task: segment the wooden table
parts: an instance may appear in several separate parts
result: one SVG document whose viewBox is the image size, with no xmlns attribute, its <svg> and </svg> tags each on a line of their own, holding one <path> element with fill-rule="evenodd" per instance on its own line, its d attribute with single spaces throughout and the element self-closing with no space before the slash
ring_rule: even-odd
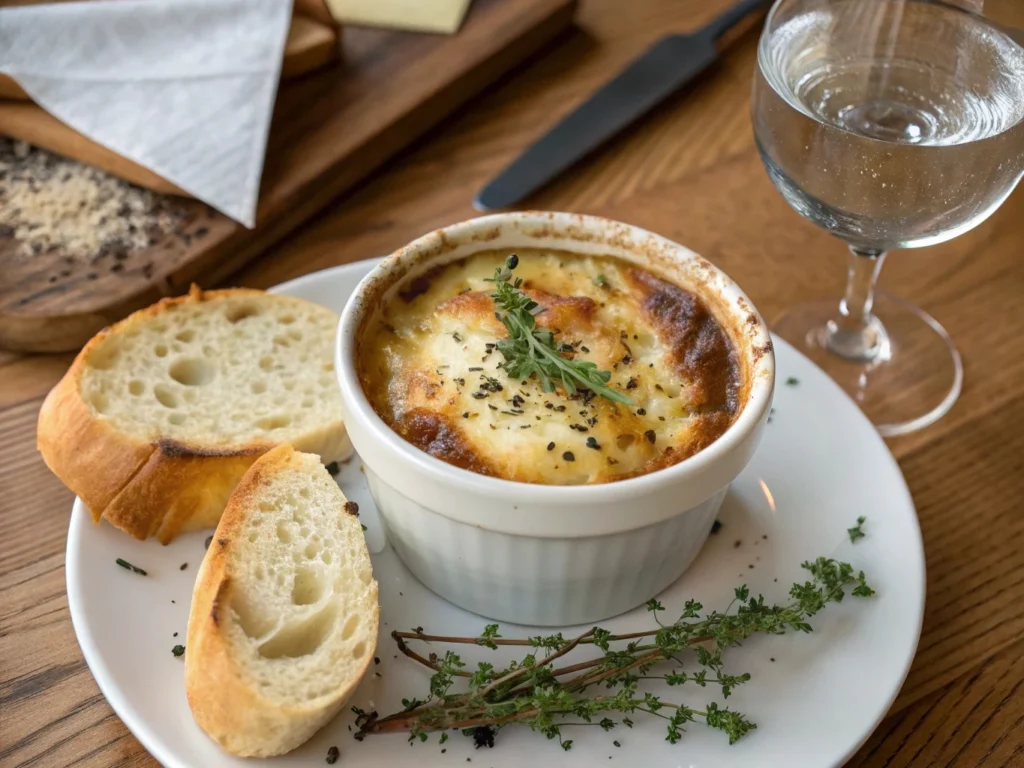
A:
<svg viewBox="0 0 1024 768">
<path fill-rule="evenodd" d="M 951 413 L 929 429 L 891 442 L 918 506 L 927 556 L 928 590 L 923 634 L 915 663 L 891 713 L 850 764 L 854 766 L 1024 766 L 1024 282 L 1024 193 L 1016 192 L 991 219 L 970 233 L 941 246 L 896 254 L 882 276 L 882 285 L 927 308 L 950 330 L 965 357 L 964 393 Z M 530 202 L 533 207 L 600 213 L 644 226 L 693 247 L 738 279 L 768 319 L 798 299 L 840 295 L 844 269 L 841 245 L 791 212 L 767 179 L 753 151 L 747 101 L 755 58 L 756 31 L 740 34 L 715 73 Z M 728 0 L 630 0 L 628 13 L 619 0 L 582 0 L 578 29 L 381 171 L 376 177 L 233 281 L 262 287 L 321 268 L 387 253 L 423 232 L 475 215 L 469 201 L 482 184 L 601 82 L 665 31 L 692 28 L 710 18 Z M 0 766 L 67 766 L 156 765 L 107 705 L 82 659 L 70 622 L 65 592 L 64 547 L 72 496 L 50 475 L 35 451 L 35 421 L 42 398 L 66 369 L 70 357 L 21 357 L 0 355 L 0 713 Z"/>
</svg>

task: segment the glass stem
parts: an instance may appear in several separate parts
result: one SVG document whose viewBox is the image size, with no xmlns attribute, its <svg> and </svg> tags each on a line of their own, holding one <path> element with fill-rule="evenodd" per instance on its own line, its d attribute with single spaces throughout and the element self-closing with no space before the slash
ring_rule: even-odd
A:
<svg viewBox="0 0 1024 768">
<path fill-rule="evenodd" d="M 834 320 L 829 322 L 826 334 L 826 345 L 829 350 L 847 359 L 864 362 L 875 361 L 888 345 L 884 328 L 871 313 L 876 282 L 886 255 L 884 250 L 860 248 L 850 245 L 847 282 L 844 298 L 840 302 L 838 314 Z"/>
</svg>

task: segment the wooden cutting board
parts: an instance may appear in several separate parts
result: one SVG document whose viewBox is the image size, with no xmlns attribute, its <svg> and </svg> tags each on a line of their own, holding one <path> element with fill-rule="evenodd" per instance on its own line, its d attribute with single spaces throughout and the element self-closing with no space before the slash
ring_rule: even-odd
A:
<svg viewBox="0 0 1024 768">
<path fill-rule="evenodd" d="M 4 201 L 0 198 L 0 347 L 13 350 L 51 352 L 77 350 L 99 329 L 162 297 L 184 292 L 193 281 L 205 286 L 216 285 L 369 174 L 375 168 L 543 46 L 570 24 L 576 0 L 476 0 L 459 34 L 447 37 L 354 28 L 343 29 L 342 64 L 280 86 L 268 144 L 256 228 L 249 230 L 196 201 L 170 197 L 166 202 L 174 223 L 142 249 L 126 252 L 106 249 L 93 259 L 73 258 L 55 248 L 27 256 L 4 222 Z M 438 168 L 437 184 L 444 185 L 444 168 Z"/>
</svg>

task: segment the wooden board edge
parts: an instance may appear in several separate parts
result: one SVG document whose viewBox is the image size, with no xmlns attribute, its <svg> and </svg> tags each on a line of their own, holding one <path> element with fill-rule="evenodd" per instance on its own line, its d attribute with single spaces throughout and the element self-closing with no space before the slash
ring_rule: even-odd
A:
<svg viewBox="0 0 1024 768">
<path fill-rule="evenodd" d="M 204 287 L 220 283 L 354 187 L 377 167 L 434 127 L 447 115 L 550 43 L 571 24 L 579 0 L 553 0 L 548 14 L 520 36 L 509 40 L 456 82 L 450 82 L 383 130 L 385 138 L 373 152 L 363 153 L 361 166 L 333 176 L 331 182 L 311 185 L 299 195 L 300 203 L 289 209 L 289 213 L 256 230 L 240 229 L 207 252 L 146 287 L 98 311 L 39 317 L 0 312 L 0 349 L 24 353 L 56 353 L 76 351 L 104 327 L 164 297 L 184 292 L 192 282 L 201 280 Z"/>
</svg>

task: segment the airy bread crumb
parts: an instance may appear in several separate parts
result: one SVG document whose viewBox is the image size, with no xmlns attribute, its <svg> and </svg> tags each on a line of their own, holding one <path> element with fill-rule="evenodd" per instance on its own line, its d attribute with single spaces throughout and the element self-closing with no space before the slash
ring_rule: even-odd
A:
<svg viewBox="0 0 1024 768">
<path fill-rule="evenodd" d="M 369 665 L 375 651 L 378 628 L 377 587 L 359 520 L 346 510 L 346 499 L 317 457 L 281 445 L 254 463 L 233 494 L 198 574 L 190 614 L 186 647 L 186 688 L 195 719 L 211 737 L 232 754 L 268 757 L 290 751 L 308 739 L 339 711 Z"/>
</svg>

